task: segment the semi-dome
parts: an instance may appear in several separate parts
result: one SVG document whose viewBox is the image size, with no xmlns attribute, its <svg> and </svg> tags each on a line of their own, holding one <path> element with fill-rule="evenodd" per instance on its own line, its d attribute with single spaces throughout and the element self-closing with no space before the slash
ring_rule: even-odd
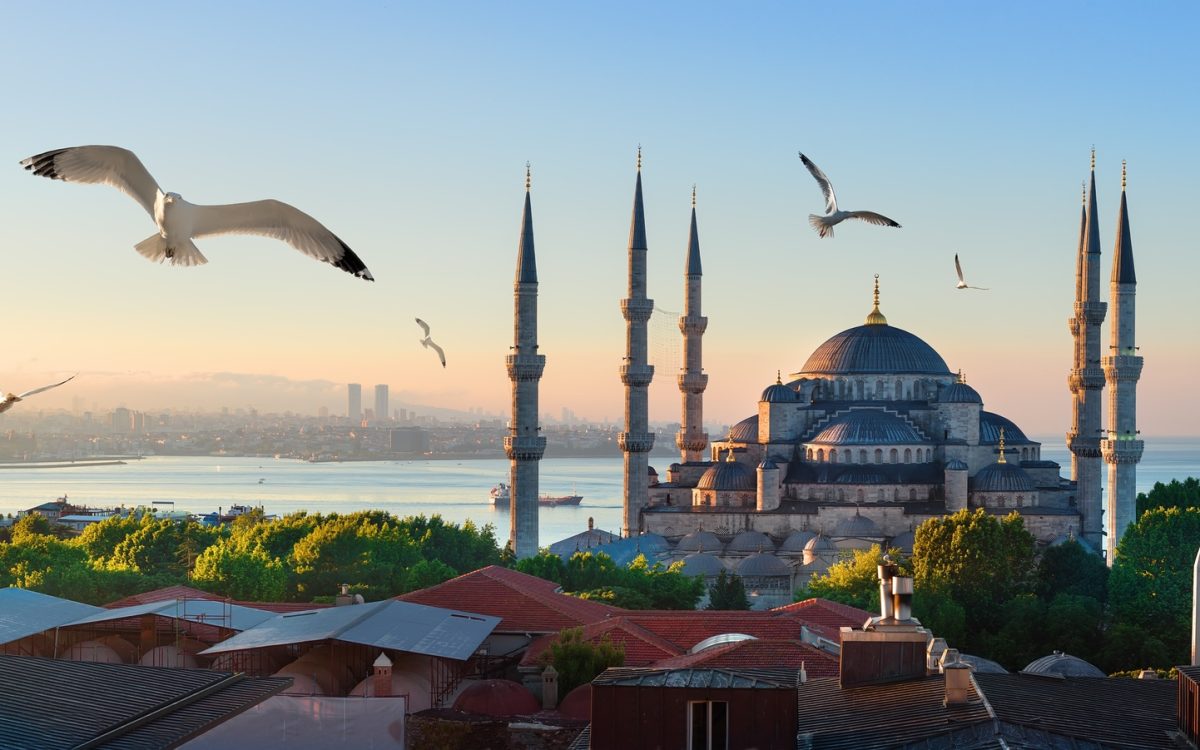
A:
<svg viewBox="0 0 1200 750">
<path fill-rule="evenodd" d="M 920 444 L 926 442 L 913 426 L 894 414 L 878 409 L 852 409 L 836 416 L 815 436 L 807 442 L 817 444 L 838 445 Z"/>
<path fill-rule="evenodd" d="M 973 490 L 977 492 L 1031 492 L 1034 488 L 1034 483 L 1026 472 L 1014 464 L 1006 463 L 995 463 L 979 471 L 975 476 L 972 483 Z"/>
<path fill-rule="evenodd" d="M 1028 664 L 1022 671 L 1027 673 L 1056 675 L 1063 677 L 1106 677 L 1105 673 L 1098 668 L 1082 659 L 1065 653 L 1061 651 L 1056 651 L 1051 654 L 1040 658 Z"/>
<path fill-rule="evenodd" d="M 755 491 L 757 487 L 757 479 L 754 471 L 743 464 L 730 460 L 719 462 L 704 472 L 696 486 L 699 490 L 734 491 Z"/>
<path fill-rule="evenodd" d="M 737 423 L 730 429 L 729 440 L 735 442 L 757 442 L 759 430 L 758 419 L 758 415 L 754 415 Z"/>
<path fill-rule="evenodd" d="M 1002 674 L 1008 674 L 1008 672 L 1003 666 L 996 662 L 985 658 L 968 654 L 960 654 L 959 660 L 969 666 L 972 672 L 979 673 Z"/>
<path fill-rule="evenodd" d="M 1026 443 L 1030 442 L 1017 425 L 1007 418 L 988 411 L 981 411 L 980 418 L 980 444 L 999 444 L 1000 430 L 1004 429 L 1006 443 Z"/>
<path fill-rule="evenodd" d="M 707 531 L 694 531 L 682 537 L 676 546 L 677 551 L 690 552 L 719 552 L 723 549 L 723 545 L 719 539 L 714 533 Z"/>
<path fill-rule="evenodd" d="M 760 401 L 775 403 L 790 403 L 798 401 L 798 394 L 792 389 L 778 381 L 767 387 L 761 394 Z"/>
<path fill-rule="evenodd" d="M 757 553 L 747 557 L 736 566 L 736 573 L 743 578 L 751 577 L 790 576 L 791 568 L 784 562 L 772 554 Z"/>
<path fill-rule="evenodd" d="M 718 557 L 709 553 L 695 553 L 682 558 L 683 566 L 681 571 L 684 575 L 693 576 L 717 577 L 726 568 Z"/>
<path fill-rule="evenodd" d="M 947 365 L 941 356 L 922 339 L 902 329 L 890 325 L 877 323 L 859 326 L 842 331 L 821 344 L 810 356 L 798 375 L 902 374 L 950 375 Z"/>
<path fill-rule="evenodd" d="M 878 526 L 871 518 L 857 514 L 840 520 L 835 527 L 833 534 L 837 536 L 850 537 L 874 537 L 882 535 Z"/>
<path fill-rule="evenodd" d="M 969 470 L 969 465 L 959 459 L 951 459 L 945 463 L 945 470 L 952 471 L 965 471 Z"/>
<path fill-rule="evenodd" d="M 489 679 L 472 684 L 455 699 L 452 709 L 466 713 L 502 717 L 535 714 L 541 707 L 530 691 L 520 684 L 509 680 L 499 679 Z"/>
<path fill-rule="evenodd" d="M 939 401 L 946 403 L 982 404 L 983 402 L 979 393 L 972 387 L 964 382 L 956 382 L 943 389 L 939 395 Z"/>
<path fill-rule="evenodd" d="M 815 538 L 815 534 L 807 530 L 796 530 L 789 535 L 779 547 L 779 552 L 792 553 L 799 553 L 803 551 L 808 542 Z"/>
<path fill-rule="evenodd" d="M 768 551 L 774 551 L 775 545 L 767 535 L 759 531 L 747 530 L 736 535 L 726 547 L 726 553 L 750 553 Z"/>
</svg>

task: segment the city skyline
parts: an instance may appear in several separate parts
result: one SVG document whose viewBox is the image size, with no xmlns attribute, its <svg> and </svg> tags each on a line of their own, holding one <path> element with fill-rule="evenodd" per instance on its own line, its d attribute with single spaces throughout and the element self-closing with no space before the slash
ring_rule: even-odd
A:
<svg viewBox="0 0 1200 750">
<path fill-rule="evenodd" d="M 509 395 L 504 369 L 525 160 L 532 162 L 539 249 L 543 412 L 569 408 L 585 420 L 620 419 L 625 255 L 636 146 L 644 148 L 649 298 L 674 317 L 651 325 L 652 349 L 678 347 L 691 186 L 697 184 L 697 218 L 705 268 L 705 421 L 730 424 L 756 411 L 757 394 L 781 371 L 795 371 L 822 341 L 866 318 L 873 274 L 879 272 L 887 320 L 925 339 L 987 399 L 1035 435 L 1062 434 L 1069 424 L 1070 311 L 1081 183 L 1095 144 L 1104 280 L 1111 264 L 1122 159 L 1129 160 L 1129 210 L 1138 248 L 1138 338 L 1147 362 L 1139 390 L 1139 426 L 1147 436 L 1193 434 L 1200 407 L 1181 398 L 1200 362 L 1183 305 L 1200 265 L 1183 227 L 1198 159 L 1188 127 L 1200 113 L 1186 91 L 1197 9 L 1172 5 L 1170 25 L 1109 4 L 1004 9 L 770 9 L 756 15 L 713 6 L 541 8 L 515 13 L 473 5 L 476 22 L 462 25 L 456 14 L 418 6 L 336 12 L 316 6 L 163 11 L 207 42 L 193 47 L 158 38 L 138 9 L 71 5 L 55 31 L 61 51 L 48 58 L 34 38 L 14 38 L 0 59 L 23 75 L 4 84 L 10 102 L 31 102 L 0 125 L 11 167 L 0 171 L 0 241 L 8 252 L 9 316 L 32 321 L 9 329 L 0 385 L 15 392 L 78 370 L 78 380 L 17 409 L 69 408 L 75 399 L 150 409 L 162 404 L 270 408 L 272 399 L 299 413 L 345 410 L 345 383 L 389 384 L 392 403 L 469 404 L 503 415 Z M 131 249 L 152 227 L 138 207 L 111 189 L 33 180 L 15 162 L 41 150 L 85 143 L 111 143 L 135 149 L 164 187 L 197 202 L 277 197 L 315 215 L 353 247 L 380 280 L 374 286 L 342 278 L 265 239 L 213 238 L 201 243 L 212 264 L 198 269 L 155 267 Z M 905 225 L 899 230 L 843 225 L 834 239 L 820 240 L 806 223 L 823 201 L 795 151 L 803 150 L 831 175 L 846 205 L 874 207 Z M 653 422 L 679 421 L 676 375 L 659 367 L 649 395 Z M 444 371 L 420 345 L 410 320 L 418 315 L 436 327 L 450 363 Z M 16 3 L 0 9 L 8 28 L 39 28 L 50 11 Z M 956 251 L 972 280 L 990 292 L 954 290 Z"/>
</svg>

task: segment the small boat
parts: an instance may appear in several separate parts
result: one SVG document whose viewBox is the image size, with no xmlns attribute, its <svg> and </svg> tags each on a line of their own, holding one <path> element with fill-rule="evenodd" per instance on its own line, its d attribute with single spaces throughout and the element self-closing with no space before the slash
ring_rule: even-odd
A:
<svg viewBox="0 0 1200 750">
<path fill-rule="evenodd" d="M 579 505 L 583 497 L 573 493 L 569 495 L 555 496 L 544 494 L 539 496 L 538 501 L 539 506 L 554 507 L 564 505 Z M 510 506 L 511 498 L 509 485 L 501 483 L 492 488 L 489 494 L 490 500 L 493 506 L 506 508 Z"/>
</svg>

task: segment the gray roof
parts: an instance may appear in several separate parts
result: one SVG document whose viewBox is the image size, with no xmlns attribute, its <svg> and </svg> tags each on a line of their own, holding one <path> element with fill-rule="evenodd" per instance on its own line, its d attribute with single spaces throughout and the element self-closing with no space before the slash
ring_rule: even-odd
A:
<svg viewBox="0 0 1200 750">
<path fill-rule="evenodd" d="M 218 600 L 196 599 L 159 601 L 112 609 L 103 609 L 66 624 L 73 626 L 116 621 L 148 614 L 212 625 L 239 631 L 245 631 L 273 617 L 273 613 L 249 607 L 231 604 Z"/>
<path fill-rule="evenodd" d="M 639 166 L 636 178 L 633 210 L 629 240 L 629 249 L 647 249 L 647 245 L 642 194 L 642 183 L 640 169 L 640 154 L 639 156 Z"/>
<path fill-rule="evenodd" d="M 1006 444 L 1032 443 L 1014 422 L 1000 415 L 986 411 L 981 411 L 980 418 L 980 444 L 998 444 L 1000 427 L 1004 427 Z"/>
<path fill-rule="evenodd" d="M 949 369 L 940 355 L 920 338 L 902 329 L 885 324 L 861 325 L 840 332 L 819 346 L 808 359 L 800 372 L 801 375 L 910 374 L 950 375 Z"/>
<path fill-rule="evenodd" d="M 1057 675 L 1063 677 L 1106 677 L 1105 673 L 1098 668 L 1082 659 L 1056 650 L 1051 654 L 1032 661 L 1021 672 L 1034 674 Z"/>
<path fill-rule="evenodd" d="M 524 206 L 521 235 L 519 243 L 516 277 L 518 283 L 538 283 L 536 264 L 530 193 L 527 187 Z"/>
<path fill-rule="evenodd" d="M 912 425 L 896 415 L 881 409 L 867 408 L 853 408 L 846 412 L 835 416 L 820 432 L 805 442 L 825 444 L 844 445 L 915 444 L 928 443 Z"/>
<path fill-rule="evenodd" d="M 967 384 L 962 382 L 956 382 L 943 389 L 939 395 L 939 401 L 946 403 L 962 403 L 983 404 L 981 396 L 974 388 Z"/>
<path fill-rule="evenodd" d="M 798 681 L 798 671 L 785 669 L 740 669 L 692 668 L 668 669 L 618 667 L 607 669 L 592 681 L 592 685 L 643 686 L 655 686 L 679 688 L 708 688 L 795 689 Z"/>
<path fill-rule="evenodd" d="M 806 544 L 816 536 L 813 532 L 806 530 L 795 530 L 789 535 L 779 547 L 779 551 L 784 552 L 800 552 L 804 550 Z"/>
<path fill-rule="evenodd" d="M 689 551 L 704 552 L 711 551 L 720 552 L 724 546 L 718 537 L 710 531 L 694 531 L 682 537 L 676 545 L 676 549 L 680 551 Z"/>
<path fill-rule="evenodd" d="M 972 490 L 976 492 L 1031 492 L 1034 488 L 1034 483 L 1027 473 L 1014 463 L 994 463 L 980 470 L 971 481 Z"/>
<path fill-rule="evenodd" d="M 772 540 L 762 532 L 751 530 L 747 530 L 737 534 L 726 547 L 726 551 L 730 553 L 737 552 L 752 552 L 773 551 L 775 546 Z"/>
<path fill-rule="evenodd" d="M 969 465 L 959 459 L 952 459 L 947 461 L 944 468 L 951 471 L 965 471 L 969 469 Z"/>
<path fill-rule="evenodd" d="M 780 383 L 776 383 L 768 386 L 762 393 L 759 400 L 764 402 L 781 403 L 789 403 L 796 402 L 799 398 L 797 393 L 792 389 L 787 386 Z"/>
<path fill-rule="evenodd" d="M 852 537 L 876 537 L 881 536 L 881 531 L 878 525 L 871 518 L 856 513 L 855 515 L 841 519 L 836 525 L 833 531 L 833 536 Z"/>
<path fill-rule="evenodd" d="M 644 533 L 637 536 L 620 538 L 601 546 L 592 548 L 591 552 L 597 554 L 603 553 L 609 556 L 615 564 L 623 567 L 634 561 L 639 555 L 644 555 L 651 564 L 661 554 L 671 547 L 664 537 L 653 533 Z M 570 554 L 563 554 L 562 557 L 569 559 Z"/>
<path fill-rule="evenodd" d="M 51 750 L 93 746 L 107 750 L 146 750 L 175 747 L 290 686 L 291 677 L 248 679 L 245 675 L 195 669 L 177 669 L 93 663 L 0 655 L 0 672 L 5 678 L 5 689 L 0 692 L 0 747 Z"/>
<path fill-rule="evenodd" d="M 469 658 L 500 622 L 500 618 L 434 607 L 398 600 L 386 600 L 366 604 L 343 606 L 278 615 L 254 627 L 203 651 L 203 655 L 212 655 L 224 652 L 327 640 L 334 640 L 461 660 Z"/>
<path fill-rule="evenodd" d="M 805 545 L 805 550 L 817 553 L 838 551 L 836 545 L 827 537 L 823 535 L 817 535 L 808 541 Z"/>
<path fill-rule="evenodd" d="M 585 551 L 594 549 L 618 540 L 619 536 L 610 532 L 598 529 L 588 529 L 549 545 L 549 552 L 567 559 L 577 551 Z"/>
<path fill-rule="evenodd" d="M 1122 284 L 1136 284 L 1136 277 L 1134 265 L 1132 244 L 1125 191 L 1123 187 L 1121 197 L 1118 219 L 1118 229 L 1114 258 L 1111 282 Z"/>
<path fill-rule="evenodd" d="M 754 471 L 746 466 L 736 461 L 720 461 L 702 475 L 697 484 L 697 489 L 723 491 L 752 491 L 757 489 L 757 478 Z"/>
<path fill-rule="evenodd" d="M 718 576 L 722 570 L 728 570 L 719 558 L 712 554 L 703 552 L 690 554 L 682 559 L 683 564 L 682 573 L 691 576 Z"/>
<path fill-rule="evenodd" d="M 791 576 L 791 567 L 771 553 L 757 553 L 744 558 L 736 567 L 736 572 L 740 577 Z"/>
<path fill-rule="evenodd" d="M 729 436 L 729 440 L 737 442 L 745 442 L 756 443 L 758 440 L 758 423 L 759 419 L 757 414 L 756 414 L 737 423 L 730 429 Z"/>
<path fill-rule="evenodd" d="M 101 608 L 20 588 L 11 587 L 0 589 L 0 645 L 64 625 L 85 616 L 105 611 Z"/>
</svg>

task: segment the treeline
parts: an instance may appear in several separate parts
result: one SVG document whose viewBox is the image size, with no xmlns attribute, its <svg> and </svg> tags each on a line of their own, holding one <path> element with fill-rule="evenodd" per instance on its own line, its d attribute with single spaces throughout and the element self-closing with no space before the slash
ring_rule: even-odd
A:
<svg viewBox="0 0 1200 750">
<path fill-rule="evenodd" d="M 1011 670 L 1020 670 L 1032 660 L 1058 650 L 1086 660 L 1111 673 L 1148 667 L 1164 669 L 1190 661 L 1193 562 L 1200 547 L 1200 482 L 1190 479 L 1156 487 L 1138 498 L 1139 518 L 1121 539 L 1111 571 L 1102 558 L 1072 540 L 1037 554 L 1034 541 L 1016 512 L 1000 520 L 979 509 L 927 521 L 917 529 L 911 559 L 892 549 L 890 554 L 914 580 L 914 615 L 936 634 L 964 652 L 991 659 Z M 859 551 L 831 567 L 826 575 L 814 577 L 798 597 L 824 597 L 874 611 L 879 607 L 876 568 L 884 552 L 877 547 Z"/>
</svg>

